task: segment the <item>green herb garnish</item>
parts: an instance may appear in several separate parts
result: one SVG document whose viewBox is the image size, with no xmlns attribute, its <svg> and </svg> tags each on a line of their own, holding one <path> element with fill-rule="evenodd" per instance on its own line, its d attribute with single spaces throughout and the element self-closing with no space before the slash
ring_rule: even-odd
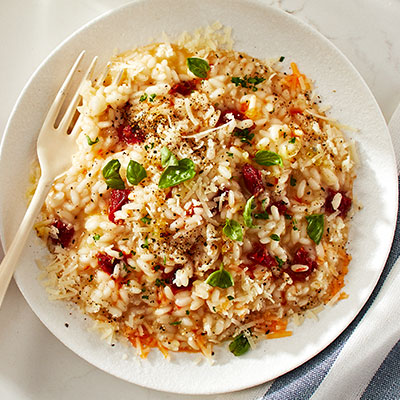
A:
<svg viewBox="0 0 400 400">
<path fill-rule="evenodd" d="M 223 229 L 223 233 L 228 237 L 233 240 L 238 241 L 243 241 L 243 234 L 242 227 L 238 222 L 234 220 L 226 219 L 225 225 L 224 225 Z"/>
<path fill-rule="evenodd" d="M 266 150 L 261 150 L 257 152 L 255 156 L 255 160 L 259 165 L 268 166 L 278 165 L 282 166 L 284 164 L 280 155 L 274 152 Z"/>
<path fill-rule="evenodd" d="M 158 186 L 162 189 L 175 186 L 187 180 L 193 179 L 196 173 L 195 170 L 195 165 L 193 161 L 187 158 L 179 160 L 177 166 L 173 165 L 168 166 L 161 175 L 160 180 Z"/>
<path fill-rule="evenodd" d="M 137 185 L 140 182 L 145 178 L 147 177 L 147 175 L 146 171 L 143 166 L 139 163 L 133 160 L 130 160 L 127 168 L 127 172 L 126 176 L 129 183 L 133 185 Z"/>
<path fill-rule="evenodd" d="M 233 135 L 240 138 L 241 142 L 247 143 L 247 144 L 251 145 L 251 141 L 254 137 L 254 133 L 250 133 L 250 130 L 247 128 L 243 129 L 235 128 L 233 132 Z"/>
<path fill-rule="evenodd" d="M 177 166 L 180 164 L 179 163 L 176 157 L 167 147 L 163 147 L 161 150 L 161 164 L 163 168 L 165 168 L 169 166 Z"/>
<path fill-rule="evenodd" d="M 103 176 L 108 187 L 114 189 L 125 189 L 125 185 L 119 173 L 119 172 L 121 165 L 119 161 L 115 159 L 109 161 L 103 169 L 102 172 Z"/>
<path fill-rule="evenodd" d="M 165 287 L 166 285 L 164 280 L 163 279 L 159 279 L 157 278 L 155 282 L 155 286 L 160 287 L 160 286 Z"/>
<path fill-rule="evenodd" d="M 203 79 L 207 78 L 208 72 L 210 69 L 208 62 L 203 59 L 195 57 L 189 57 L 191 58 L 187 58 L 187 65 L 190 71 L 196 76 Z"/>
<path fill-rule="evenodd" d="M 142 223 L 143 222 L 145 224 L 150 224 L 152 220 L 150 219 L 152 218 L 150 218 L 146 216 L 147 217 L 144 217 L 140 219 Z"/>
<path fill-rule="evenodd" d="M 310 238 L 317 244 L 319 244 L 322 238 L 323 233 L 324 229 L 324 215 L 322 214 L 312 214 L 314 215 L 307 216 L 305 217 L 307 221 L 308 224 L 307 229 L 307 233 Z"/>
<path fill-rule="evenodd" d="M 227 152 L 227 154 L 228 156 L 233 158 L 234 154 L 231 152 Z"/>
<path fill-rule="evenodd" d="M 236 356 L 240 356 L 246 353 L 250 348 L 250 344 L 247 338 L 244 334 L 244 333 L 239 334 L 241 335 L 236 336 L 233 340 L 229 345 L 229 350 Z"/>
<path fill-rule="evenodd" d="M 152 102 L 154 102 L 154 100 L 157 95 L 155 94 L 151 94 L 149 97 L 149 101 Z"/>
<path fill-rule="evenodd" d="M 149 249 L 148 237 L 146 237 L 143 244 L 142 243 L 141 248 L 144 248 Z"/>
<path fill-rule="evenodd" d="M 256 227 L 253 225 L 252 218 L 252 211 L 255 207 L 254 200 L 255 199 L 254 196 L 253 196 L 249 198 L 246 203 L 243 214 L 244 222 L 247 227 L 251 228 Z"/>
<path fill-rule="evenodd" d="M 99 138 L 97 136 L 96 138 L 93 142 L 90 137 L 87 135 L 85 135 L 87 140 L 88 145 L 91 146 L 99 142 Z"/>
<path fill-rule="evenodd" d="M 142 95 L 141 96 L 139 100 L 140 102 L 144 102 L 147 98 L 148 97 L 147 93 L 145 93 Z"/>
<path fill-rule="evenodd" d="M 258 219 L 262 219 L 266 220 L 269 219 L 269 215 L 267 211 L 265 211 L 261 213 L 256 213 L 254 214 L 254 218 Z"/>
<path fill-rule="evenodd" d="M 294 177 L 290 177 L 290 186 L 296 186 L 297 181 Z"/>
<path fill-rule="evenodd" d="M 286 57 L 282 56 L 279 58 L 279 62 L 283 62 L 285 58 Z"/>
<path fill-rule="evenodd" d="M 231 78 L 231 82 L 235 84 L 236 87 L 240 86 L 244 88 L 248 88 L 255 92 L 256 91 L 258 90 L 257 85 L 265 81 L 265 78 L 264 78 L 257 76 L 251 77 L 247 77 L 247 75 L 246 74 L 243 78 L 237 77 L 233 77 Z"/>
<path fill-rule="evenodd" d="M 276 234 L 272 234 L 271 233 L 270 238 L 275 241 L 280 241 L 280 236 Z"/>
<path fill-rule="evenodd" d="M 278 268 L 281 268 L 283 266 L 284 262 L 283 260 L 276 256 L 275 255 L 275 259 L 278 263 Z"/>
<path fill-rule="evenodd" d="M 290 139 L 289 142 L 290 143 L 294 144 L 296 141 L 296 137 L 294 137 Z"/>
<path fill-rule="evenodd" d="M 234 285 L 234 282 L 232 276 L 228 271 L 224 269 L 223 263 L 221 263 L 219 270 L 215 271 L 209 275 L 209 276 L 206 281 L 206 283 L 213 287 L 218 287 L 224 289 L 228 288 Z"/>
<path fill-rule="evenodd" d="M 144 295 L 143 294 L 142 299 L 149 299 L 149 296 L 148 295 Z"/>
<path fill-rule="evenodd" d="M 226 297 L 229 299 L 227 300 L 233 300 L 234 298 L 234 297 L 230 295 Z"/>
<path fill-rule="evenodd" d="M 183 322 L 181 321 L 174 321 L 176 322 L 171 322 L 170 325 L 175 326 L 179 325 Z"/>
<path fill-rule="evenodd" d="M 100 235 L 96 233 L 96 234 L 93 235 L 93 240 L 95 241 L 99 240 L 101 236 Z"/>
</svg>

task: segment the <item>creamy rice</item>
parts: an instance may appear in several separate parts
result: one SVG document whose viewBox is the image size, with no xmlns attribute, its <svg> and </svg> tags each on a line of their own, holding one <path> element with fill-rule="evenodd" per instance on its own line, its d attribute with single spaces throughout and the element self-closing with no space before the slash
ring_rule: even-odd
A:
<svg viewBox="0 0 400 400">
<path fill-rule="evenodd" d="M 275 338 L 292 335 L 286 325 L 291 318 L 299 324 L 305 316 L 312 316 L 324 306 L 346 296 L 341 292 L 350 259 L 345 248 L 351 211 L 355 153 L 353 144 L 345 139 L 339 125 L 329 120 L 319 108 L 320 99 L 312 90 L 312 83 L 292 62 L 290 70 L 282 73 L 279 60 L 264 62 L 230 49 L 229 33 L 221 34 L 209 29 L 192 36 L 186 35 L 175 44 L 165 42 L 129 51 L 113 58 L 101 82 L 87 81 L 82 92 L 79 149 L 68 172 L 54 183 L 36 226 L 37 232 L 47 243 L 53 258 L 46 268 L 46 285 L 51 298 L 73 302 L 94 319 L 104 338 L 128 340 L 145 357 L 152 347 L 158 347 L 165 356 L 170 351 L 196 351 L 211 357 L 213 345 L 238 337 L 230 348 L 235 355 L 241 354 L 262 338 Z"/>
</svg>

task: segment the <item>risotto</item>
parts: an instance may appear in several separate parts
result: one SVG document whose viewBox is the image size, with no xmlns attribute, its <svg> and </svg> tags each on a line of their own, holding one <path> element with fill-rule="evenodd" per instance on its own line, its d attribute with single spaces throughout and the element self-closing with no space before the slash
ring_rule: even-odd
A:
<svg viewBox="0 0 400 400">
<path fill-rule="evenodd" d="M 82 105 L 80 109 L 78 147 L 71 168 L 53 185 L 36 226 L 39 235 L 48 245 L 53 260 L 45 268 L 45 284 L 51 297 L 75 303 L 86 314 L 92 317 L 105 338 L 129 341 L 144 358 L 156 346 L 166 357 L 169 351 L 200 352 L 211 357 L 213 346 L 229 340 L 229 349 L 235 356 L 244 355 L 259 339 L 289 336 L 288 322 L 300 323 L 304 317 L 313 316 L 325 305 L 346 297 L 342 290 L 350 258 L 345 249 L 348 236 L 348 222 L 351 216 L 355 158 L 354 145 L 345 139 L 339 125 L 325 116 L 309 79 L 293 61 L 283 73 L 282 57 L 269 61 L 262 61 L 231 49 L 229 36 L 204 30 L 194 36 L 187 35 L 174 43 L 167 41 L 132 50 L 114 57 L 100 80 L 86 81 L 82 91 Z"/>
</svg>

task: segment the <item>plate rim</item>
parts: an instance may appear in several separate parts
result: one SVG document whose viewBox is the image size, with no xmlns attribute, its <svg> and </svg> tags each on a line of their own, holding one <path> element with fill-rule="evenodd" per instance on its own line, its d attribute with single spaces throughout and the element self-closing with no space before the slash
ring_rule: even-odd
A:
<svg viewBox="0 0 400 400">
<path fill-rule="evenodd" d="M 124 9 L 134 7 L 141 4 L 152 3 L 153 0 L 135 0 L 108 11 L 96 17 L 76 30 L 61 42 L 39 65 L 29 79 L 18 97 L 7 122 L 0 146 L 0 163 L 10 127 L 19 107 L 21 102 L 32 83 L 42 69 L 55 54 L 62 50 L 64 46 L 83 31 L 96 24 L 100 21 L 120 12 Z M 302 28 L 307 30 L 324 42 L 331 50 L 335 51 L 337 56 L 341 57 L 357 76 L 359 80 L 364 86 L 373 102 L 381 120 L 386 129 L 385 130 L 386 137 L 391 140 L 391 136 L 381 110 L 372 92 L 361 75 L 348 58 L 331 42 L 317 30 L 303 21 L 279 8 L 265 4 L 260 0 L 235 0 L 236 3 L 246 4 L 253 4 L 267 10 L 271 10 L 290 20 L 296 24 L 300 24 Z M 396 178 L 395 185 L 395 198 L 397 206 L 391 221 L 391 236 L 386 247 L 386 252 L 383 263 L 379 273 L 371 286 L 368 296 L 356 312 L 352 312 L 353 316 L 349 323 L 331 340 L 324 347 L 319 349 L 308 358 L 303 360 L 298 366 L 303 364 L 321 352 L 340 336 L 340 335 L 351 323 L 358 314 L 370 297 L 381 275 L 390 251 L 396 225 L 396 219 L 398 203 L 398 187 Z M 58 336 L 54 334 L 53 330 L 49 326 L 36 311 L 35 306 L 30 301 L 21 287 L 17 278 L 16 281 L 19 289 L 33 311 L 49 330 L 65 345 L 76 354 L 94 365 L 98 368 L 106 372 L 125 380 L 126 379 L 96 364 L 94 364 L 74 349 Z M 6 239 L 2 215 L 0 215 L 0 237 L 4 250 L 11 244 Z M 234 391 L 240 390 L 266 382 L 264 379 L 250 384 L 239 385 Z M 201 394 L 210 394 L 223 393 L 227 391 L 205 391 Z M 174 393 L 191 394 L 198 394 L 198 392 L 182 391 L 174 391 Z M 143 385 L 148 388 L 168 391 L 166 389 Z M 393 146 L 390 141 L 393 159 L 395 160 Z M 284 374 L 297 367 L 296 366 L 287 369 Z M 394 165 L 395 176 L 397 177 L 396 165 Z M 134 383 L 142 386 L 140 382 L 134 382 Z"/>
</svg>

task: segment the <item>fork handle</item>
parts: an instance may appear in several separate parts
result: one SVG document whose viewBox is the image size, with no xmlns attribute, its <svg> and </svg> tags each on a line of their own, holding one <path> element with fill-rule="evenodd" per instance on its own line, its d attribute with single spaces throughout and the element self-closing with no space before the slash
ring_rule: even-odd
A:
<svg viewBox="0 0 400 400">
<path fill-rule="evenodd" d="M 42 176 L 39 180 L 36 190 L 34 194 L 23 219 L 13 240 L 0 265 L 0 308 L 11 279 L 19 260 L 21 254 L 25 246 L 28 237 L 31 232 L 32 227 L 36 218 L 51 187 L 52 180 Z"/>
</svg>

